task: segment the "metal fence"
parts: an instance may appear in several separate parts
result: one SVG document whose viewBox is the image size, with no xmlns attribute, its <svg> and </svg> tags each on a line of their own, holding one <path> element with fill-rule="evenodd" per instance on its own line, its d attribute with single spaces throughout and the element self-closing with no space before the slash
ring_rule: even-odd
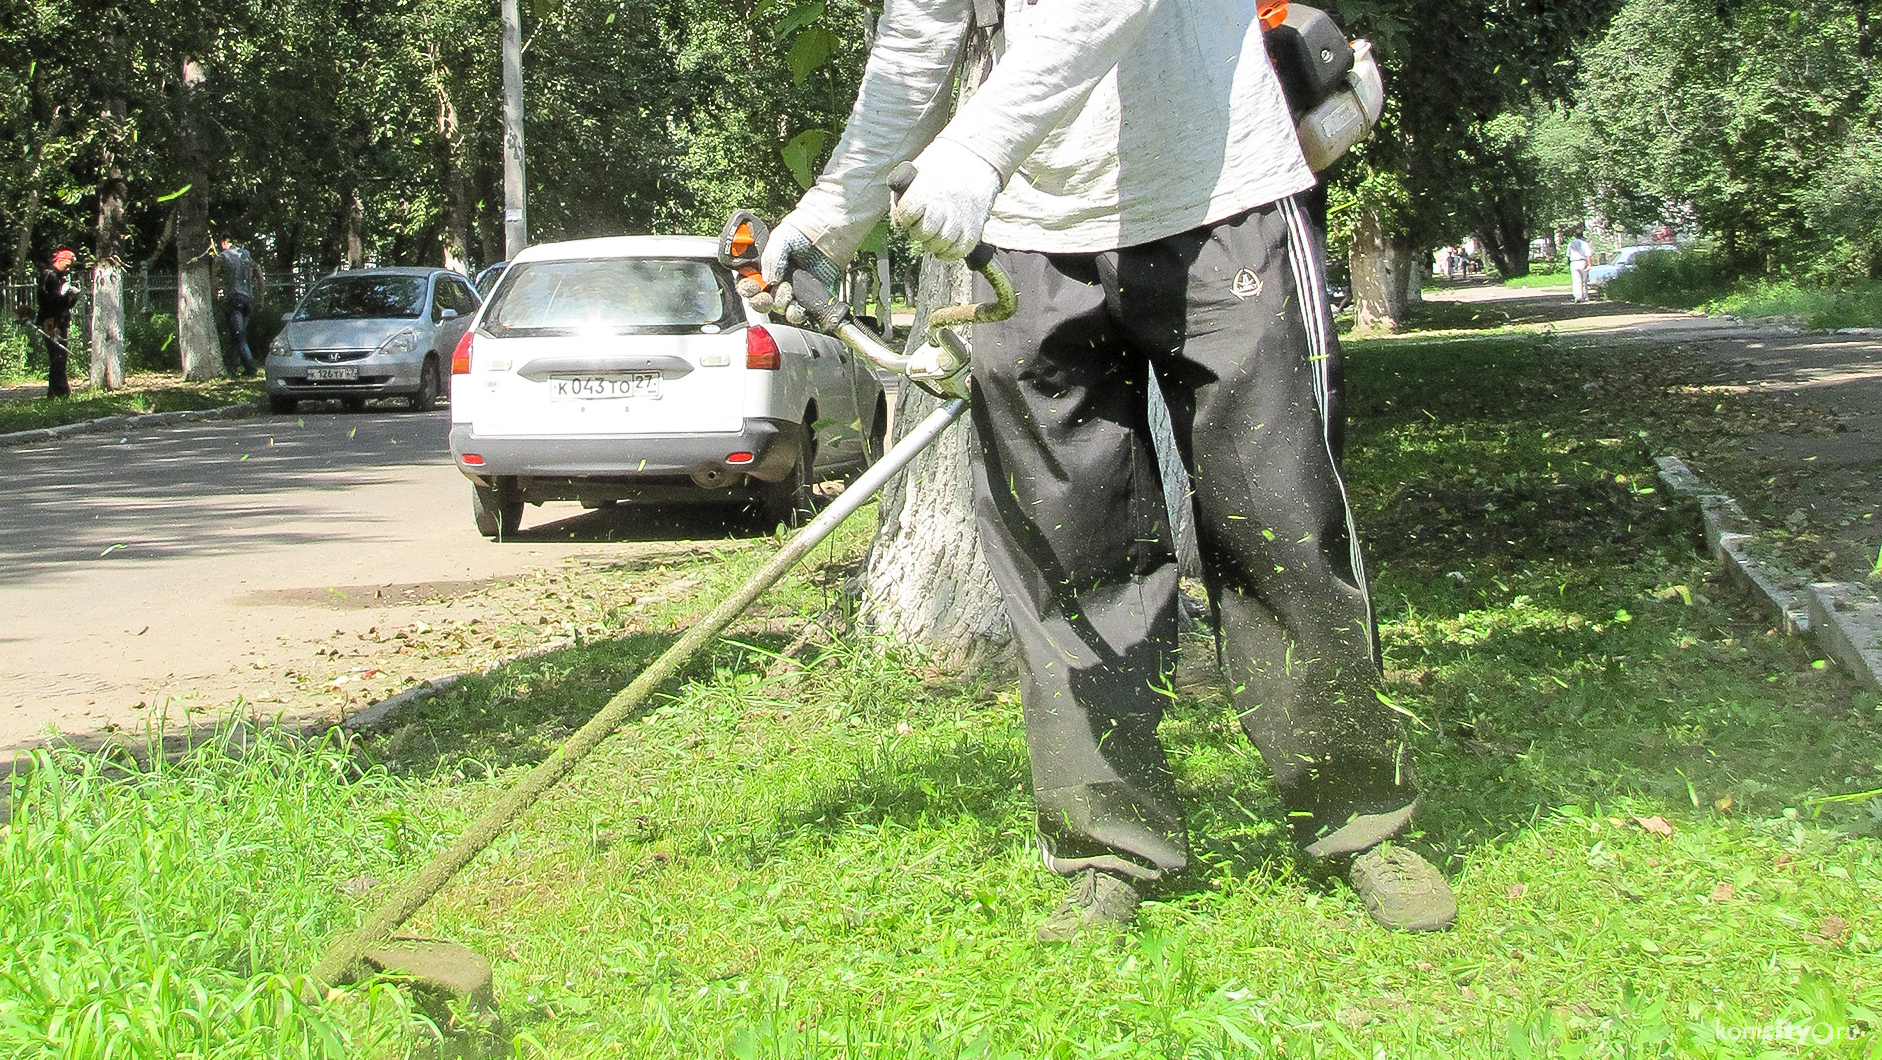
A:
<svg viewBox="0 0 1882 1060">
<path fill-rule="evenodd" d="M 127 270 L 124 274 L 124 308 L 127 318 L 165 313 L 175 314 L 179 279 L 175 271 L 157 271 L 146 266 Z M 272 300 L 286 299 L 295 302 L 319 278 L 329 273 L 330 269 L 310 263 L 302 263 L 280 275 L 268 274 L 268 297 Z M 80 291 L 80 298 L 72 312 L 71 338 L 75 353 L 90 347 L 91 315 L 91 277 L 89 271 L 75 268 L 69 278 Z M 13 281 L 2 286 L 6 318 L 32 320 L 37 312 L 37 283 Z"/>
</svg>

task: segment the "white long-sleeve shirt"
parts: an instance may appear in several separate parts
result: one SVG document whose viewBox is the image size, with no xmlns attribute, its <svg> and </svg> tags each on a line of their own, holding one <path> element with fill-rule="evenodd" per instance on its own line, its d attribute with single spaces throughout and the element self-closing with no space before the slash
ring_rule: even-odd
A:
<svg viewBox="0 0 1882 1060">
<path fill-rule="evenodd" d="M 838 260 L 848 260 L 889 205 L 888 174 L 939 135 L 985 159 L 1004 180 L 983 238 L 1002 248 L 1053 252 L 1094 252 L 1138 244 L 1220 220 L 1309 188 L 1316 181 L 1299 148 L 1291 116 L 1262 41 L 1255 0 L 1006 0 L 994 71 L 949 121 L 955 69 L 970 25 L 971 0 L 886 0 L 855 108 L 829 162 L 792 217 L 807 235 Z"/>
</svg>

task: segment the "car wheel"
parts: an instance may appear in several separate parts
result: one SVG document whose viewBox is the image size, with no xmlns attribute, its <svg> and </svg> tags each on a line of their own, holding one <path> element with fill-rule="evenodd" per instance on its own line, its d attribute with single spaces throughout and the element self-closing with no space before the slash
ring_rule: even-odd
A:
<svg viewBox="0 0 1882 1060">
<path fill-rule="evenodd" d="M 473 485 L 473 518 L 478 531 L 487 538 L 502 540 L 515 534 L 519 528 L 524 505 L 521 500 L 510 500 L 499 488 Z"/>
<path fill-rule="evenodd" d="M 799 456 L 796 466 L 790 474 L 777 482 L 760 484 L 758 514 L 770 528 L 780 523 L 793 528 L 799 526 L 814 514 L 813 474 L 815 450 L 814 434 L 808 423 L 800 426 Z"/>
<path fill-rule="evenodd" d="M 442 388 L 437 358 L 427 357 L 421 370 L 420 389 L 409 397 L 410 409 L 417 412 L 431 411 L 435 406 Z"/>
<path fill-rule="evenodd" d="M 865 469 L 879 461 L 886 451 L 886 439 L 888 423 L 888 409 L 885 395 L 878 395 L 876 403 L 875 413 L 865 445 L 864 464 Z"/>
<path fill-rule="evenodd" d="M 363 412 L 366 406 L 366 399 L 363 397 L 345 397 L 340 399 L 342 407 L 345 411 L 352 412 Z"/>
<path fill-rule="evenodd" d="M 271 395 L 268 398 L 268 407 L 270 412 L 276 414 L 291 414 L 297 411 L 299 403 L 297 399 L 291 397 Z"/>
</svg>

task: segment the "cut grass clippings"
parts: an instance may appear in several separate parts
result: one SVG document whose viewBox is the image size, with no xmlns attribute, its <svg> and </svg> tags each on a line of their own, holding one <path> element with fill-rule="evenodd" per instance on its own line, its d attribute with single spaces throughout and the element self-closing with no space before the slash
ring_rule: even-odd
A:
<svg viewBox="0 0 1882 1060">
<path fill-rule="evenodd" d="M 1044 948 L 1031 933 L 1061 894 L 1032 851 L 1028 773 L 1014 681 L 1008 674 L 958 682 L 840 632 L 841 589 L 870 531 L 854 525 L 747 617 L 740 629 L 500 840 L 406 929 L 466 943 L 494 959 L 501 1010 L 524 1057 L 1377 1057 L 1878 1055 L 1882 1050 L 1881 696 L 1818 664 L 1807 643 L 1778 635 L 1700 551 L 1696 511 L 1656 487 L 1624 356 L 1499 334 L 1467 341 L 1394 340 L 1350 345 L 1348 483 L 1368 548 L 1392 702 L 1410 714 L 1427 802 L 1412 843 L 1452 876 L 1463 910 L 1454 932 L 1395 936 L 1372 927 L 1351 894 L 1293 856 L 1265 770 L 1237 729 L 1203 635 L 1192 636 L 1163 733 L 1187 803 L 1195 867 L 1147 903 L 1133 931 Z M 358 747 L 283 749 L 265 771 L 233 761 L 115 782 L 80 764 L 32 774 L 0 847 L 0 885 L 36 906 L 93 912 L 41 919 L 0 957 L 0 1033 L 31 1044 L 21 1055 L 105 1056 L 22 1000 L 22 985 L 69 962 L 106 1012 L 131 1010 L 135 976 L 85 972 L 129 954 L 196 990 L 200 1009 L 219 1012 L 315 962 L 328 932 L 349 924 L 765 557 L 745 548 L 686 572 L 699 586 L 582 643 L 469 679 Z M 424 1033 L 386 996 L 352 991 L 320 1010 L 278 1009 L 338 1055 L 399 1055 Z M 105 821 L 139 842 L 98 848 L 129 871 L 45 874 L 29 835 L 105 836 Z M 199 1046 L 186 1015 L 142 1055 L 270 1055 L 276 1043 Z M 813 616 L 840 628 L 782 664 L 777 656 Z M 210 880 L 203 903 L 161 881 L 170 872 Z M 1782 1045 L 1800 1027 L 1827 1040 Z M 385 883 L 342 887 L 361 872 Z"/>
<path fill-rule="evenodd" d="M 47 398 L 41 389 L 36 396 L 0 401 L 0 434 L 66 425 L 105 417 L 177 411 L 196 411 L 259 401 L 263 393 L 259 378 L 186 381 L 174 374 L 142 373 L 129 376 L 123 388 L 107 391 L 92 390 L 76 381 L 70 398 Z"/>
</svg>

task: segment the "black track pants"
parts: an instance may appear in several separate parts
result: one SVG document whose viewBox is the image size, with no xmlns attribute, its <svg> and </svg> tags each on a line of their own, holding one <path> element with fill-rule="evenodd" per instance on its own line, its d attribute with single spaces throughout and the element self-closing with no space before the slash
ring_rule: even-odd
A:
<svg viewBox="0 0 1882 1060">
<path fill-rule="evenodd" d="M 1069 255 L 1001 251 L 1000 259 L 1020 291 L 1019 312 L 1005 323 L 975 327 L 973 422 L 977 440 L 976 509 L 982 542 L 1012 620 L 1024 663 L 1023 699 L 1041 846 L 1050 867 L 1068 873 L 1090 865 L 1149 880 L 1186 865 L 1186 838 L 1168 764 L 1155 733 L 1169 693 L 1177 634 L 1177 565 L 1147 419 L 1147 373 L 1157 373 L 1195 489 L 1198 538 L 1242 724 L 1275 775 L 1296 835 L 1317 856 L 1361 850 L 1406 827 L 1415 796 L 1400 720 L 1376 695 L 1379 677 L 1372 613 L 1337 462 L 1338 355 L 1324 293 L 1318 232 L 1292 199 L 1203 228 L 1115 252 Z"/>
</svg>

